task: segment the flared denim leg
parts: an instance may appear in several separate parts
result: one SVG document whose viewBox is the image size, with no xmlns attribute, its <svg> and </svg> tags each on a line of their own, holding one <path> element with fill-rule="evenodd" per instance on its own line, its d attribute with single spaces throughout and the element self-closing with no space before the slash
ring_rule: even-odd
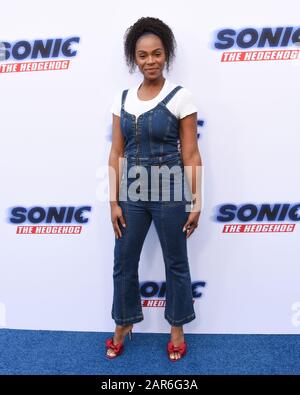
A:
<svg viewBox="0 0 300 395">
<path fill-rule="evenodd" d="M 166 282 L 166 298 L 165 319 L 173 326 L 181 326 L 195 319 L 195 314 L 193 302 L 191 278 L 187 253 L 187 244 L 186 233 L 181 230 L 187 220 L 189 213 L 186 209 L 186 202 L 183 201 L 173 202 L 164 201 L 159 203 L 149 203 L 154 224 L 158 234 L 162 249 L 165 264 Z"/>
<path fill-rule="evenodd" d="M 139 285 L 138 268 L 142 247 L 152 221 L 151 214 L 146 210 L 144 202 L 120 201 L 120 204 L 126 224 L 125 228 L 119 223 L 122 234 L 121 238 L 115 239 L 113 276 L 114 288 L 112 309 L 111 314 L 117 325 L 127 325 L 139 322 L 143 320 L 143 316 Z"/>
</svg>

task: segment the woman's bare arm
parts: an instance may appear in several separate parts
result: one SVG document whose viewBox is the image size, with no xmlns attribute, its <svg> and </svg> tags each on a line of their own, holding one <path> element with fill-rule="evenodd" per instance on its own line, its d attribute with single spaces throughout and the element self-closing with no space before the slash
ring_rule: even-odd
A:
<svg viewBox="0 0 300 395">
<path fill-rule="evenodd" d="M 187 169 L 186 173 L 189 185 L 191 189 L 192 194 L 193 206 L 193 211 L 201 211 L 201 195 L 202 167 L 202 161 L 199 150 L 198 146 L 197 135 L 197 113 L 193 113 L 185 117 L 180 120 L 180 137 L 182 158 L 184 166 L 190 166 L 191 168 Z"/>
<path fill-rule="evenodd" d="M 124 152 L 124 139 L 121 130 L 120 121 L 120 117 L 114 114 L 113 113 L 112 130 L 112 141 L 111 148 L 109 156 L 109 175 L 110 197 L 110 204 L 113 205 L 118 204 L 119 189 L 120 181 L 120 171 L 122 168 Z"/>
<path fill-rule="evenodd" d="M 121 177 L 120 177 L 123 165 L 124 153 L 124 139 L 121 131 L 120 122 L 120 117 L 114 114 L 113 114 L 112 137 L 112 143 L 109 158 L 109 185 L 110 195 L 111 215 L 111 219 L 113 226 L 114 231 L 116 238 L 122 237 L 122 233 L 119 226 L 118 220 L 121 222 L 122 226 L 126 226 L 121 207 L 119 205 L 119 192 Z"/>
</svg>

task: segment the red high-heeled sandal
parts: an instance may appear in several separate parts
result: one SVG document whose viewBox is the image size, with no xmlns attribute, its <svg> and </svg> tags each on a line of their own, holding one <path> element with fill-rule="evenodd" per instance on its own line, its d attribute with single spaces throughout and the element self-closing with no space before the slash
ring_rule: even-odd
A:
<svg viewBox="0 0 300 395">
<path fill-rule="evenodd" d="M 172 362 L 174 362 L 181 359 L 186 353 L 187 351 L 187 345 L 185 341 L 178 346 L 173 346 L 175 345 L 171 342 L 173 341 L 169 341 L 167 346 L 167 350 L 169 358 Z M 170 354 L 177 352 L 181 355 L 180 356 L 179 358 L 171 358 Z"/>
<path fill-rule="evenodd" d="M 113 337 L 111 338 L 106 339 L 105 343 L 106 347 L 106 354 L 105 354 L 107 358 L 112 359 L 116 358 L 116 357 L 121 355 L 124 349 L 124 345 L 122 341 L 122 343 L 114 344 L 113 341 Z M 108 355 L 107 352 L 110 347 L 113 351 L 115 355 Z M 129 339 L 132 340 L 132 328 L 128 333 Z M 127 334 L 126 334 L 124 338 L 125 338 Z"/>
</svg>

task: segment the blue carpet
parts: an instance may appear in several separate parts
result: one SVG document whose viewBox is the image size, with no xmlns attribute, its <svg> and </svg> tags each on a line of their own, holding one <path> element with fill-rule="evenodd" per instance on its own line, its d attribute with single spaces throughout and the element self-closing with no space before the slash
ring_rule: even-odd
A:
<svg viewBox="0 0 300 395">
<path fill-rule="evenodd" d="M 134 333 L 132 342 L 126 337 L 124 354 L 114 360 L 109 360 L 104 357 L 105 348 L 104 343 L 106 338 L 113 333 L 79 332 L 19 330 L 0 329 L 0 374 L 45 374 L 49 375 L 78 374 L 98 375 L 139 374 L 181 375 L 190 374 L 220 374 L 224 375 L 233 374 L 300 374 L 300 344 L 298 335 L 214 335 L 202 334 L 198 335 L 186 334 L 185 338 L 188 345 L 188 354 L 181 360 L 175 363 L 171 362 L 167 359 L 166 345 L 170 335 L 164 334 L 152 334 Z"/>
</svg>

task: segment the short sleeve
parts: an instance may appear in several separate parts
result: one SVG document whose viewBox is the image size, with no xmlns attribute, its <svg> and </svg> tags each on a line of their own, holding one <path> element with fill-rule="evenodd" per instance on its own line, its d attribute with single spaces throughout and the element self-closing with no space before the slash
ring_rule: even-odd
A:
<svg viewBox="0 0 300 395">
<path fill-rule="evenodd" d="M 110 108 L 110 111 L 114 114 L 118 116 L 120 116 L 121 110 L 121 106 L 122 92 L 117 92 L 114 97 Z"/>
<path fill-rule="evenodd" d="M 177 110 L 180 119 L 184 118 L 184 117 L 193 113 L 198 112 L 198 111 L 197 107 L 195 103 L 195 99 L 193 95 L 188 89 L 184 88 L 181 89 L 181 94 L 178 100 L 178 105 Z"/>
</svg>

